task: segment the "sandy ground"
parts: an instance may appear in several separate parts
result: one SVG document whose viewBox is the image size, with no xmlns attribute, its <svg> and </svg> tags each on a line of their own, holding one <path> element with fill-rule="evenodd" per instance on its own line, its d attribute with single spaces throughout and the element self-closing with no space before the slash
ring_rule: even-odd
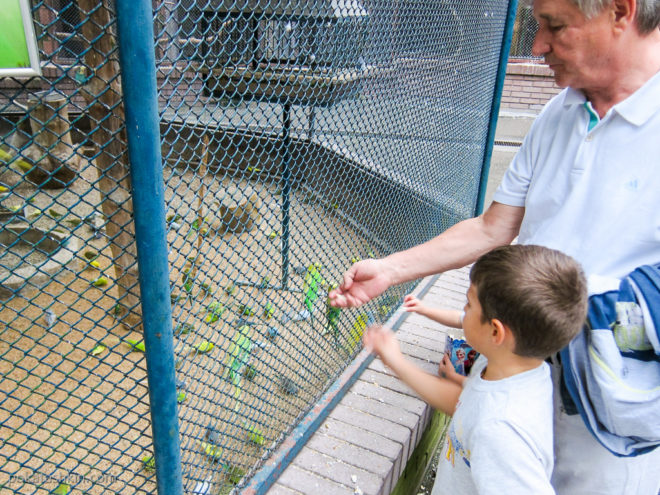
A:
<svg viewBox="0 0 660 495">
<path fill-rule="evenodd" d="M 311 316 L 301 321 L 289 320 L 304 309 L 304 270 L 311 264 L 318 263 L 325 290 L 351 263 L 351 258 L 378 254 L 340 219 L 340 207 L 325 204 L 301 189 L 291 195 L 290 274 L 286 290 L 280 286 L 282 272 L 281 199 L 276 186 L 263 179 L 248 182 L 229 177 L 206 177 L 202 210 L 199 206 L 200 179 L 191 171 L 165 170 L 167 214 L 180 215 L 168 228 L 170 275 L 174 296 L 182 296 L 172 305 L 176 367 L 182 401 L 179 410 L 185 491 L 191 492 L 203 480 L 212 484 L 209 493 L 223 493 L 260 462 L 315 401 L 353 355 L 363 313 L 345 311 L 340 318 L 339 334 L 325 333 L 325 295 L 320 293 Z M 92 249 L 98 252 L 99 268 L 90 267 L 84 256 L 55 276 L 44 289 L 25 293 L 0 305 L 0 428 L 0 486 L 16 493 L 49 493 L 61 480 L 70 481 L 75 490 L 87 493 L 155 493 L 155 475 L 143 466 L 143 457 L 153 454 L 144 354 L 128 346 L 126 339 L 141 340 L 141 334 L 128 332 L 112 317 L 117 297 L 107 238 L 95 239 L 87 225 L 72 226 L 67 220 L 88 216 L 100 203 L 92 167 L 86 167 L 75 187 L 65 192 L 38 193 L 27 208 L 33 224 L 42 228 L 66 230 L 79 239 L 80 253 Z M 229 185 L 252 188 L 261 199 L 257 224 L 247 233 L 223 233 L 214 230 L 215 202 Z M 233 381 L 228 373 L 234 357 L 229 350 L 247 324 L 248 352 Z M 215 322 L 209 315 L 208 306 L 220 303 L 225 310 Z M 193 350 L 196 345 L 206 342 L 215 344 L 212 350 L 204 353 Z M 106 287 L 96 287 L 90 283 L 102 275 L 110 280 Z M 54 324 L 46 324 L 46 309 L 56 313 Z M 67 215 L 54 219 L 46 213 L 51 208 Z M 192 226 L 200 216 L 204 218 L 201 229 Z M 264 310 L 268 305 L 273 308 L 272 317 Z M 381 318 L 386 318 L 389 308 L 385 305 Z M 369 317 L 379 317 L 374 309 Z"/>
</svg>

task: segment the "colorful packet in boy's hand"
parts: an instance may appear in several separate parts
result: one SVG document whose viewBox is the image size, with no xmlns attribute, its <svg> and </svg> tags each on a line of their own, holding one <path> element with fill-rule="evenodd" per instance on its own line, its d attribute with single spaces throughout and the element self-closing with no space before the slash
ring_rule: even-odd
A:
<svg viewBox="0 0 660 495">
<path fill-rule="evenodd" d="M 448 354 L 456 372 L 461 375 L 467 376 L 479 353 L 463 340 L 461 339 L 453 339 L 451 336 L 447 335 L 445 349 L 445 353 Z"/>
</svg>

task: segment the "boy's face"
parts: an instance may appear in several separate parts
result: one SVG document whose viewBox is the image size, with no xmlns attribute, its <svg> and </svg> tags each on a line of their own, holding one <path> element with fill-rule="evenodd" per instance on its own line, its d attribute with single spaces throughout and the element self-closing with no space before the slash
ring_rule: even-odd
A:
<svg viewBox="0 0 660 495">
<path fill-rule="evenodd" d="M 463 321 L 463 329 L 466 342 L 472 346 L 477 352 L 483 352 L 485 340 L 491 335 L 491 327 L 489 322 L 482 322 L 482 308 L 478 299 L 476 287 L 471 284 L 467 292 L 467 302 L 464 308 L 465 314 Z"/>
</svg>

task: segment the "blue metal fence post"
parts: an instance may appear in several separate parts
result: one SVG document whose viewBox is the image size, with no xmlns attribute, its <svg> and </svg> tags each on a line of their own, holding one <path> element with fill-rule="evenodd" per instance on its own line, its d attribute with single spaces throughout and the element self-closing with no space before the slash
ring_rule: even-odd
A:
<svg viewBox="0 0 660 495">
<path fill-rule="evenodd" d="M 182 483 L 172 330 L 163 179 L 161 158 L 152 7 L 150 0 L 116 0 L 118 26 L 119 50 L 132 183 L 132 196 L 139 268 L 139 274 L 154 451 L 158 490 L 160 494 L 176 495 L 182 493 Z"/>
<path fill-rule="evenodd" d="M 516 16 L 518 0 L 510 0 L 508 7 L 503 33 L 500 56 L 494 90 L 487 136 L 481 173 L 479 189 L 475 209 L 475 215 L 480 215 L 483 211 L 491 159 L 493 148 L 502 92 L 511 44 L 512 34 Z"/>
</svg>

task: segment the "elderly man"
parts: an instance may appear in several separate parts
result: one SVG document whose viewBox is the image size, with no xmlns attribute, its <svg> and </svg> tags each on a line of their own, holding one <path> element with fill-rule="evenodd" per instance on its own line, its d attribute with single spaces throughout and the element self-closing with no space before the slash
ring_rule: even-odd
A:
<svg viewBox="0 0 660 495">
<path fill-rule="evenodd" d="M 549 102 L 538 117 L 495 194 L 493 203 L 483 215 L 461 222 L 429 242 L 378 260 L 362 260 L 345 273 L 343 285 L 330 294 L 331 302 L 338 307 L 357 306 L 382 293 L 389 286 L 469 264 L 486 251 L 517 239 L 520 243 L 537 244 L 561 250 L 580 261 L 588 275 L 621 278 L 640 265 L 660 262 L 660 2 L 656 0 L 534 0 L 534 15 L 540 26 L 532 49 L 552 68 L 557 84 L 567 88 Z M 658 495 L 660 486 L 660 449 L 634 458 L 618 458 L 605 449 L 589 434 L 579 415 L 567 415 L 562 409 L 556 412 L 556 462 L 553 483 L 558 494 L 615 494 Z"/>
</svg>

